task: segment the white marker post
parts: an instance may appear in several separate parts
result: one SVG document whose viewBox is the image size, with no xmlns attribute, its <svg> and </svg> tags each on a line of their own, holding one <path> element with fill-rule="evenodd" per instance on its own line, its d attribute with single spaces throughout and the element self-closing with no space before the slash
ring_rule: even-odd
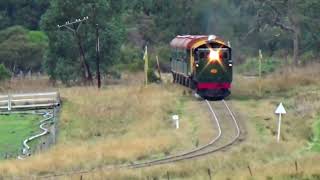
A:
<svg viewBox="0 0 320 180">
<path fill-rule="evenodd" d="M 173 115 L 172 118 L 175 124 L 177 130 L 178 128 L 179 130 L 179 116 L 177 115 Z"/>
<path fill-rule="evenodd" d="M 286 111 L 282 103 L 280 103 L 275 112 L 275 114 L 279 114 L 278 130 L 277 142 L 281 141 L 280 140 L 281 123 L 282 114 L 286 114 Z"/>
</svg>

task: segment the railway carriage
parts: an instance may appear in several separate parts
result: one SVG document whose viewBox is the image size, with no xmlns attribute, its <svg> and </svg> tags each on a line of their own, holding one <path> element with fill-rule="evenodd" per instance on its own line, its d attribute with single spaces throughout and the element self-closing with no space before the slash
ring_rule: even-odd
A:
<svg viewBox="0 0 320 180">
<path fill-rule="evenodd" d="M 214 35 L 185 35 L 183 36 L 178 36 L 173 39 L 170 44 L 172 49 L 171 62 L 171 71 L 173 76 L 174 82 L 187 86 L 195 90 L 201 96 L 207 98 L 223 98 L 229 96 L 233 76 L 232 69 L 233 64 L 230 44 L 226 43 L 221 39 Z"/>
</svg>

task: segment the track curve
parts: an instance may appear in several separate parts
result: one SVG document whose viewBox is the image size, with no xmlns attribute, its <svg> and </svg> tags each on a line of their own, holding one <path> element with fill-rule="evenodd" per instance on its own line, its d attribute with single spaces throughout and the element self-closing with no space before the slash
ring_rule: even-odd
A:
<svg viewBox="0 0 320 180">
<path fill-rule="evenodd" d="M 214 138 L 207 144 L 195 149 L 188 152 L 176 155 L 163 158 L 149 161 L 135 164 L 133 164 L 123 167 L 134 168 L 139 168 L 157 165 L 170 163 L 188 159 L 190 159 L 206 155 L 223 149 L 229 146 L 230 146 L 236 142 L 240 136 L 241 132 L 239 124 L 230 108 L 224 99 L 221 101 L 226 109 L 232 120 L 235 128 L 236 129 L 236 133 L 234 137 L 228 142 L 226 144 L 220 145 L 216 145 L 216 144 L 221 138 L 224 132 L 222 132 L 221 124 L 221 120 L 218 119 L 217 114 L 214 110 L 212 106 L 212 103 L 219 103 L 217 102 L 210 102 L 207 100 L 205 100 L 217 125 L 219 131 L 218 135 Z M 226 121 L 226 119 L 222 120 L 225 121 Z"/>
</svg>

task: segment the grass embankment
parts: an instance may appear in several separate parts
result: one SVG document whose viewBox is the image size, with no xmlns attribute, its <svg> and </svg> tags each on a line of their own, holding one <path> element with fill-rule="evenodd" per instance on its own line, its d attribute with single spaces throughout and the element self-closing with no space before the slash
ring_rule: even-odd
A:
<svg viewBox="0 0 320 180">
<path fill-rule="evenodd" d="M 39 120 L 39 116 L 33 115 L 32 115 L 10 114 L 12 115 L 0 115 L 0 159 L 4 159 L 6 155 L 11 156 L 15 156 L 21 152 L 22 144 L 23 141 L 27 138 L 33 135 L 37 132 L 38 132 L 39 126 L 38 127 Z"/>
<path fill-rule="evenodd" d="M 207 143 L 213 135 L 213 127 L 207 124 L 211 124 L 210 115 L 206 107 L 198 108 L 204 104 L 192 98 L 183 95 L 183 89 L 179 86 L 175 86 L 171 85 L 152 85 L 145 87 L 138 85 L 116 86 L 110 86 L 99 91 L 94 88 L 68 88 L 60 90 L 64 103 L 62 109 L 59 125 L 59 137 L 58 144 L 50 150 L 40 155 L 36 155 L 25 161 L 10 161 L 0 164 L 0 174 L 6 175 L 16 175 L 43 174 L 49 172 L 60 172 L 78 169 L 84 169 L 113 164 L 129 163 L 135 161 L 140 161 L 152 158 L 162 157 L 185 149 L 189 149 L 201 144 Z M 179 114 L 181 119 L 180 129 L 176 130 L 171 120 L 173 114 Z"/>
</svg>

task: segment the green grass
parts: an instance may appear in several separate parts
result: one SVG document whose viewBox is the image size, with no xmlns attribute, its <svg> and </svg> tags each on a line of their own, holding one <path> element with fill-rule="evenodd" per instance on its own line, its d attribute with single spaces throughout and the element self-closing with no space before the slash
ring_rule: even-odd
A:
<svg viewBox="0 0 320 180">
<path fill-rule="evenodd" d="M 317 121 L 315 123 L 313 129 L 313 135 L 312 150 L 320 152 L 320 116 Z"/>
<path fill-rule="evenodd" d="M 0 159 L 4 158 L 4 155 L 7 153 L 13 155 L 14 155 L 18 154 L 22 147 L 22 142 L 28 137 L 34 134 L 38 131 L 39 116 L 33 115 L 11 114 L 13 115 L 0 115 Z"/>
</svg>

